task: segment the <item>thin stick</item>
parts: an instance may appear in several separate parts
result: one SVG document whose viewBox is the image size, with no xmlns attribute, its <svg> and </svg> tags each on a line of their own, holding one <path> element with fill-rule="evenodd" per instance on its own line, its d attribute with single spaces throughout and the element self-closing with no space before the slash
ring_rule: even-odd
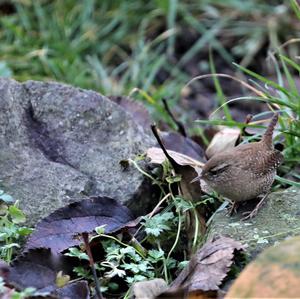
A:
<svg viewBox="0 0 300 299">
<path fill-rule="evenodd" d="M 176 161 L 170 156 L 165 147 L 159 135 L 156 125 L 152 124 L 151 127 L 153 133 L 159 145 L 163 151 L 165 155 L 176 172 L 177 168 L 178 170 L 178 165 Z"/>
<path fill-rule="evenodd" d="M 166 111 L 169 115 L 173 121 L 177 126 L 179 132 L 185 137 L 187 137 L 186 131 L 184 126 L 181 122 L 177 120 L 172 112 L 169 107 L 167 100 L 164 97 L 162 100 L 164 107 Z"/>
<path fill-rule="evenodd" d="M 89 237 L 88 233 L 83 233 L 81 234 L 84 242 L 86 251 L 89 258 L 89 261 L 93 276 L 95 283 L 95 288 L 98 299 L 103 299 L 100 288 L 100 283 L 96 273 L 96 268 L 95 270 L 94 262 L 89 242 Z"/>
</svg>

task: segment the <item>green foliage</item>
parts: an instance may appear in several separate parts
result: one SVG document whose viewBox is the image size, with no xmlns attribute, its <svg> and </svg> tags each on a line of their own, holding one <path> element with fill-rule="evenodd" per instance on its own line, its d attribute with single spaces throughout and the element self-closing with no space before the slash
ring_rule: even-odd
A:
<svg viewBox="0 0 300 299">
<path fill-rule="evenodd" d="M 16 299 L 24 299 L 33 296 L 46 295 L 46 293 L 44 294 L 39 293 L 41 292 L 37 292 L 35 288 L 29 287 L 27 288 L 26 288 L 22 291 L 17 291 L 15 290 L 12 292 L 9 291 L 9 295 L 10 296 L 5 298 Z M 5 283 L 2 277 L 0 277 L 0 294 L 4 294 L 8 293 L 8 292 L 5 288 Z"/>
<path fill-rule="evenodd" d="M 99 277 L 101 277 L 101 292 L 115 292 L 120 291 L 119 289 L 120 279 L 126 282 L 128 289 L 135 282 L 151 279 L 162 276 L 163 272 L 166 267 L 170 270 L 175 268 L 178 263 L 177 261 L 171 258 L 166 260 L 165 252 L 161 249 L 150 249 L 144 257 L 134 246 L 126 244 L 111 236 L 105 235 L 100 235 L 97 237 L 106 237 L 110 240 L 101 241 L 101 244 L 104 249 L 105 253 L 103 260 L 96 263 L 95 266 Z M 77 276 L 92 281 L 92 276 L 89 269 L 84 266 L 80 266 L 73 269 Z M 70 248 L 68 253 L 65 255 L 76 257 L 82 261 L 86 260 L 87 258 L 86 254 L 78 248 Z"/>
<path fill-rule="evenodd" d="M 105 225 L 95 228 L 97 235 L 92 238 L 92 242 L 100 242 L 104 250 L 104 255 L 100 260 L 96 261 L 95 267 L 97 271 L 97 275 L 101 282 L 101 291 L 110 296 L 124 290 L 124 281 L 128 289 L 127 294 L 129 294 L 130 287 L 135 282 L 157 278 L 164 278 L 166 282 L 171 282 L 175 276 L 176 269 L 182 269 L 187 262 L 182 262 L 183 257 L 188 255 L 191 251 L 195 251 L 199 242 L 199 223 L 195 222 L 195 229 L 192 233 L 194 237 L 192 241 L 184 243 L 186 239 L 186 219 L 185 215 L 191 212 L 192 217 L 197 218 L 196 207 L 204 204 L 213 199 L 204 197 L 202 202 L 192 203 L 179 196 L 175 196 L 172 192 L 172 186 L 177 185 L 180 181 L 179 177 L 173 174 L 169 163 L 163 163 L 162 167 L 157 167 L 160 169 L 153 169 L 152 173 L 146 173 L 143 169 L 137 168 L 162 189 L 161 198 L 159 203 L 151 214 L 142 217 L 137 230 L 130 240 L 126 242 L 122 240 L 122 234 L 115 236 L 105 234 Z M 78 277 L 92 281 L 92 274 L 86 261 L 88 257 L 82 248 L 70 248 L 66 255 L 76 257 L 83 262 L 81 266 L 75 268 L 74 271 Z M 154 213 L 159 206 L 166 206 L 160 212 Z M 186 244 L 191 242 L 191 248 Z M 130 160 L 131 164 L 136 162 Z"/>
<path fill-rule="evenodd" d="M 3 202 L 0 202 L 0 246 L 0 258 L 4 260 L 9 263 L 16 249 L 20 248 L 20 244 L 24 237 L 28 236 L 33 230 L 25 226 L 20 225 L 25 222 L 26 218 L 24 214 L 18 207 L 18 201 L 12 204 L 13 200 L 11 196 L 7 194 L 5 194 L 3 190 L 0 190 L 0 198 Z"/>
<path fill-rule="evenodd" d="M 284 156 L 284 164 L 281 170 L 283 174 L 289 173 L 293 176 L 298 174 L 292 169 L 300 162 L 300 94 L 296 87 L 295 89 L 297 77 L 293 76 L 293 73 L 299 72 L 300 68 L 299 64 L 289 58 L 285 55 L 282 54 L 280 49 L 277 56 L 278 60 L 273 59 L 277 73 L 277 82 L 266 78 L 252 71 L 237 65 L 242 71 L 258 80 L 263 84 L 258 85 L 261 94 L 260 99 L 271 105 L 275 104 L 277 109 L 282 113 L 279 121 L 281 134 L 284 136 L 284 148 L 283 152 Z M 300 187 L 300 184 L 283 178 L 277 177 L 278 181 L 282 183 Z M 268 86 L 274 87 L 271 90 Z"/>
<path fill-rule="evenodd" d="M 83 252 L 79 249 L 76 247 L 72 247 L 68 249 L 69 252 L 65 254 L 65 255 L 73 257 L 76 257 L 81 260 L 86 260 L 88 261 L 89 259 L 87 254 Z"/>
<path fill-rule="evenodd" d="M 147 259 L 143 259 L 135 250 L 134 248 L 130 246 L 123 248 L 118 244 L 114 243 L 111 241 L 107 241 L 103 244 L 106 254 L 105 261 L 101 262 L 99 266 L 106 268 L 106 273 L 104 277 L 108 278 L 112 278 L 116 276 L 120 277 L 124 277 L 125 281 L 130 285 L 134 282 L 152 278 L 154 277 L 154 272 L 153 268 L 151 264 Z"/>
<path fill-rule="evenodd" d="M 161 213 L 156 215 L 151 218 L 146 217 L 142 217 L 143 221 L 144 219 L 143 226 L 145 227 L 145 231 L 147 235 L 157 237 L 163 232 L 167 231 L 171 229 L 171 221 L 174 221 L 175 215 L 171 212 L 167 212 L 165 213 Z"/>
<path fill-rule="evenodd" d="M 173 99 L 172 105 L 180 98 L 181 89 L 191 76 L 186 67 L 191 62 L 195 73 L 211 72 L 218 100 L 225 113 L 226 121 L 209 120 L 204 123 L 243 127 L 247 126 L 258 127 L 262 126 L 241 124 L 232 120 L 226 101 L 225 93 L 215 73 L 220 71 L 214 59 L 221 58 L 228 67 L 234 60 L 238 69 L 256 80 L 253 84 L 256 95 L 233 100 L 252 100 L 266 102 L 279 108 L 281 112 L 280 123 L 281 133 L 285 138 L 285 162 L 277 179 L 282 184 L 300 185 L 283 176 L 288 173 L 298 180 L 300 176 L 294 170 L 294 166 L 299 164 L 300 150 L 299 134 L 300 130 L 300 97 L 294 77 L 300 70 L 299 65 L 285 49 L 275 50 L 273 61 L 278 80 L 272 80 L 251 70 L 251 63 L 270 35 L 271 45 L 274 50 L 287 39 L 287 27 L 292 37 L 297 30 L 287 19 L 291 19 L 288 8 L 279 1 L 272 2 L 256 0 L 244 1 L 238 0 L 174 1 L 123 1 L 57 0 L 51 1 L 15 0 L 16 13 L 0 17 L 0 50 L 2 54 L 0 64 L 0 77 L 13 77 L 21 81 L 31 79 L 60 81 L 84 88 L 97 90 L 105 94 L 129 94 L 145 103 L 157 119 L 172 123 L 159 102 L 162 97 Z M 159 213 L 143 217 L 138 233 L 143 236 L 143 240 L 125 243 L 118 237 L 105 235 L 105 227 L 95 228 L 104 250 L 104 258 L 96 263 L 97 274 L 101 279 L 101 291 L 115 293 L 124 281 L 128 287 L 134 282 L 163 276 L 168 283 L 173 277 L 175 269 L 187 263 L 179 261 L 177 253 L 185 251 L 189 245 L 185 244 L 186 214 L 195 220 L 189 252 L 195 251 L 199 242 L 199 222 L 196 208 L 207 203 L 211 198 L 204 196 L 196 203 L 187 200 L 173 191 L 183 177 L 174 174 L 168 162 L 148 173 L 144 172 L 135 162 L 130 161 L 160 189 Z M 31 229 L 19 225 L 25 222 L 25 217 L 11 197 L 0 190 L 1 208 L 0 231 L 0 257 L 9 262 L 23 237 L 31 233 Z M 73 270 L 80 277 L 92 281 L 91 271 L 87 265 L 88 256 L 82 249 L 73 247 L 66 255 L 78 258 L 82 264 Z M 291 7 L 300 19 L 300 9 L 296 0 L 291 0 Z M 184 49 L 176 56 L 176 47 L 178 39 Z M 200 58 L 211 49 L 210 59 Z M 228 42 L 234 41 L 234 45 L 228 50 Z M 187 46 L 185 36 L 189 36 Z M 179 257 L 185 259 L 186 254 Z"/>
<path fill-rule="evenodd" d="M 234 61 L 241 61 L 241 65 L 248 66 L 252 62 L 254 57 L 262 48 L 272 29 L 273 40 L 279 41 L 286 37 L 286 29 L 297 32 L 297 27 L 285 21 L 291 17 L 286 6 L 280 0 L 270 3 L 260 0 L 243 1 L 239 0 L 221 1 L 217 0 L 195 1 L 142 1 L 134 0 L 112 1 L 108 0 L 96 1 L 87 0 L 79 1 L 71 0 L 61 1 L 57 0 L 51 1 L 17 0 L 12 2 L 17 13 L 0 16 L 0 50 L 2 54 L 0 64 L 0 76 L 11 76 L 21 81 L 31 79 L 60 81 L 84 88 L 96 90 L 106 94 L 130 94 L 144 101 L 157 119 L 164 118 L 169 123 L 169 119 L 159 102 L 162 97 L 173 99 L 175 103 L 179 98 L 181 89 L 191 76 L 184 66 L 195 60 L 194 71 L 201 73 L 209 71 L 209 65 L 205 60 L 198 58 L 210 48 L 229 65 Z M 228 49 L 228 40 L 235 40 L 231 53 Z M 178 43 L 183 48 L 178 57 Z M 132 94 L 133 89 L 139 92 Z M 217 95 L 220 99 L 220 88 Z M 186 43 L 186 36 L 190 37 Z"/>
</svg>

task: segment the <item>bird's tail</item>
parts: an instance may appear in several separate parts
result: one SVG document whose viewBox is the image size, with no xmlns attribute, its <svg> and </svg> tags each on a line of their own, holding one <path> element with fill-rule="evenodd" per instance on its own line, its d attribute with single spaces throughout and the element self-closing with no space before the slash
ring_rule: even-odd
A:
<svg viewBox="0 0 300 299">
<path fill-rule="evenodd" d="M 274 114 L 269 125 L 262 138 L 262 143 L 263 143 L 269 148 L 273 148 L 272 138 L 275 126 L 276 126 L 278 119 L 278 113 L 274 113 Z"/>
</svg>

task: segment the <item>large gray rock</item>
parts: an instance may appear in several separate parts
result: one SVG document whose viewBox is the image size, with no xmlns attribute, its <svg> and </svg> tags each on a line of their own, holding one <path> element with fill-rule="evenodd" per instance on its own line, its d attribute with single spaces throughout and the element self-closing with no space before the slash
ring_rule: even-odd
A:
<svg viewBox="0 0 300 299">
<path fill-rule="evenodd" d="M 136 213 L 142 207 L 146 207 L 149 196 L 144 188 L 144 177 L 132 166 L 125 170 L 121 166 L 119 162 L 125 159 L 132 158 L 141 153 L 153 143 L 149 136 L 144 133 L 142 128 L 138 126 L 126 111 L 105 97 L 94 92 L 56 83 L 46 83 L 30 81 L 21 84 L 13 80 L 0 79 L 0 188 L 19 200 L 21 207 L 29 217 L 29 222 L 32 224 L 42 217 L 47 215 L 54 210 L 80 198 L 91 195 L 103 195 L 115 198 L 121 202 L 132 207 Z M 143 191 L 143 203 L 139 198 Z"/>
<path fill-rule="evenodd" d="M 247 252 L 253 257 L 255 256 L 265 248 L 279 241 L 291 236 L 300 234 L 300 190 L 293 187 L 286 190 L 270 194 L 264 205 L 253 219 L 246 221 L 241 221 L 242 216 L 242 212 L 250 209 L 249 204 L 239 209 L 237 214 L 231 217 L 227 216 L 225 210 L 221 210 L 215 214 L 209 227 L 208 238 L 218 235 L 228 236 L 240 241 L 244 244 L 248 245 Z"/>
</svg>

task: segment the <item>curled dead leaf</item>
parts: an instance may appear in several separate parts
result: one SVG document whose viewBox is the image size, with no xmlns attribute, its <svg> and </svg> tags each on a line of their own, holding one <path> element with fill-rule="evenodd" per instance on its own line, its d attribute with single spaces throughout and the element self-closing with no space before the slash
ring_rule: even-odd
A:
<svg viewBox="0 0 300 299">
<path fill-rule="evenodd" d="M 194 159 L 186 155 L 171 150 L 167 150 L 167 151 L 172 158 L 176 161 L 176 163 L 182 166 L 190 166 L 194 168 L 197 173 L 202 171 L 201 170 L 202 166 L 203 167 L 204 163 L 200 161 Z M 167 159 L 162 149 L 156 147 L 152 147 L 147 150 L 147 157 L 151 159 L 151 163 L 157 164 L 161 164 Z"/>
<path fill-rule="evenodd" d="M 176 175 L 180 175 L 182 177 L 178 183 L 179 194 L 187 200 L 196 201 L 201 198 L 202 193 L 201 188 L 200 182 L 196 181 L 192 181 L 199 175 L 203 163 L 196 160 L 188 156 L 183 156 L 173 151 L 173 158 L 169 153 L 164 144 L 155 125 L 151 126 L 154 135 L 157 141 L 161 148 L 162 152 L 165 157 L 170 163 L 173 168 Z M 200 229 L 198 230 L 199 236 L 203 235 L 206 229 L 205 218 L 205 206 L 199 206 L 196 213 L 197 220 L 200 224 Z M 190 222 L 188 235 L 193 231 L 196 224 L 195 218 L 191 216 L 189 210 L 185 215 L 188 222 Z M 151 150 L 147 152 L 151 154 Z M 153 150 L 157 153 L 159 151 Z M 194 219 L 191 222 L 190 219 Z"/>
<path fill-rule="evenodd" d="M 180 290 L 185 290 L 186 293 L 193 294 L 199 293 L 203 295 L 206 292 L 210 293 L 219 290 L 219 287 L 229 271 L 234 259 L 236 251 L 242 251 L 244 248 L 241 243 L 230 238 L 224 237 L 220 237 L 214 240 L 209 241 L 202 246 L 191 259 L 188 266 L 182 271 L 164 295 L 178 292 Z"/>
<path fill-rule="evenodd" d="M 240 131 L 239 129 L 231 128 L 225 128 L 227 127 L 223 128 L 217 133 L 214 136 L 205 152 L 208 159 L 209 159 L 214 155 L 217 153 L 233 148 L 236 144 L 240 136 Z"/>
</svg>

